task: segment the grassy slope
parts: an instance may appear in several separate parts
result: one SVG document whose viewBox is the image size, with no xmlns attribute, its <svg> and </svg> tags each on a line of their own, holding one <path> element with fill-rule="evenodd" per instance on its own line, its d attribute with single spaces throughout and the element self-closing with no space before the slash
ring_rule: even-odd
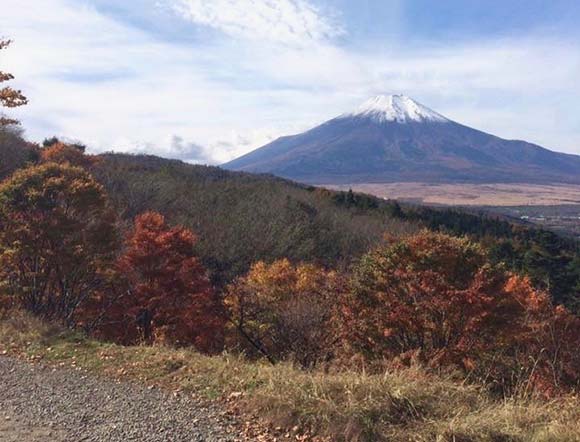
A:
<svg viewBox="0 0 580 442">
<path fill-rule="evenodd" d="M 14 314 L 0 321 L 0 353 L 16 354 L 44 362 L 77 367 L 118 378 L 131 379 L 204 396 L 209 399 L 234 398 L 244 411 L 259 416 L 273 425 L 288 428 L 297 427 L 302 431 L 313 430 L 315 434 L 336 440 L 369 441 L 394 441 L 535 442 L 572 442 L 580 439 L 580 398 L 571 397 L 551 402 L 522 399 L 494 400 L 478 388 L 427 375 L 419 370 L 411 369 L 371 376 L 352 372 L 332 373 L 298 371 L 285 363 L 277 366 L 247 362 L 243 358 L 226 355 L 214 357 L 203 356 L 189 350 L 178 350 L 161 347 L 122 347 L 97 342 L 44 324 L 23 314 Z"/>
</svg>

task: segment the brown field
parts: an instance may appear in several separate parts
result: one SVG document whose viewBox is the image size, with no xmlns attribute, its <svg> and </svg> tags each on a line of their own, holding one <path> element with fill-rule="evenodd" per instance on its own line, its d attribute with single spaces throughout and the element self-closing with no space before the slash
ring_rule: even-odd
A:
<svg viewBox="0 0 580 442">
<path fill-rule="evenodd" d="M 348 185 L 322 185 L 326 187 L 341 190 L 346 190 L 350 189 L 388 199 L 427 204 L 462 206 L 537 206 L 580 205 L 580 185 L 546 185 L 524 184 L 507 184 L 503 183 L 491 184 L 439 184 L 417 183 L 367 183 Z"/>
</svg>

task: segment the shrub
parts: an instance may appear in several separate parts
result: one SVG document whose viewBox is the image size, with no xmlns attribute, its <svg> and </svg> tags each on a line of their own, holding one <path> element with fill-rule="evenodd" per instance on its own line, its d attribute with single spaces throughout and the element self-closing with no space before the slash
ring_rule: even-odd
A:
<svg viewBox="0 0 580 442">
<path fill-rule="evenodd" d="M 339 324 L 347 352 L 366 361 L 392 360 L 406 365 L 416 362 L 434 368 L 457 368 L 486 380 L 503 390 L 513 388 L 524 381 L 545 391 L 564 384 L 569 387 L 578 384 L 580 367 L 575 364 L 571 329 L 577 330 L 577 324 L 563 308 L 553 309 L 548 294 L 534 289 L 528 279 L 507 273 L 500 267 L 490 266 L 483 248 L 466 239 L 425 231 L 367 254 L 355 269 L 350 293 L 343 300 Z M 565 330 L 559 317 L 567 317 Z M 553 339 L 556 332 L 563 341 Z"/>
<path fill-rule="evenodd" d="M 262 262 L 253 265 L 249 273 L 244 277 L 240 278 L 228 288 L 226 298 L 231 320 L 237 330 L 253 348 L 273 361 L 291 358 L 303 367 L 313 367 L 318 361 L 330 358 L 333 350 L 336 335 L 330 325 L 336 303 L 336 297 L 342 290 L 341 277 L 336 273 L 308 264 L 293 265 L 285 258 L 269 265 Z"/>
<path fill-rule="evenodd" d="M 41 160 L 44 162 L 51 162 L 61 164 L 68 164 L 81 167 L 88 169 L 92 167 L 95 163 L 95 158 L 84 154 L 84 150 L 72 145 L 69 145 L 58 141 L 44 148 L 41 152 Z"/>
</svg>

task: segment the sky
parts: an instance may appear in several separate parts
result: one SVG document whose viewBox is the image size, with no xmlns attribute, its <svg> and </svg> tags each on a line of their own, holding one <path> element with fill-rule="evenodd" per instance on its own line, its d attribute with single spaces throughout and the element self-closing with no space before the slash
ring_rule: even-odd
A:
<svg viewBox="0 0 580 442">
<path fill-rule="evenodd" d="M 557 151 L 580 154 L 580 20 L 580 1 L 571 0 L 219 0 L 3 0 L 0 9 L 0 35 L 14 40 L 12 47 L 0 53 L 0 68 L 17 76 L 11 85 L 26 92 L 31 104 L 8 113 L 20 119 L 28 139 L 38 141 L 54 135 L 87 144 L 92 153 L 108 151 L 147 153 L 198 163 L 221 164 L 281 136 L 299 133 L 356 107 L 377 94 L 405 94 L 453 120 L 505 138 L 530 141 Z"/>
</svg>

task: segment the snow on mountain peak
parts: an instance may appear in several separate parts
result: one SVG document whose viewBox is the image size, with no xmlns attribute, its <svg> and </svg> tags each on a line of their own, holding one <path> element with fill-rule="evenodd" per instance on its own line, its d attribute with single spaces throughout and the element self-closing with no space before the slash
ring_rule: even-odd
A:
<svg viewBox="0 0 580 442">
<path fill-rule="evenodd" d="M 344 117 L 361 117 L 370 118 L 375 121 L 380 122 L 396 122 L 400 123 L 415 122 L 448 122 L 448 119 L 423 105 L 404 95 L 380 95 L 365 102 L 354 112 L 350 114 L 344 115 Z"/>
</svg>

